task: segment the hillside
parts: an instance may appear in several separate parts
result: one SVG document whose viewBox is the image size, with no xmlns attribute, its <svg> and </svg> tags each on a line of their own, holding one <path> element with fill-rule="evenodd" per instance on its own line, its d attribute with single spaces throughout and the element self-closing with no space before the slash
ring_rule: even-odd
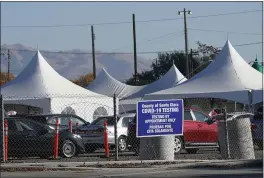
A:
<svg viewBox="0 0 264 178">
<path fill-rule="evenodd" d="M 83 74 L 90 72 L 92 73 L 92 54 L 83 54 L 84 53 L 92 53 L 89 51 L 84 51 L 77 49 L 62 51 L 59 53 L 53 53 L 49 51 L 45 50 L 39 50 L 53 68 L 63 76 L 69 79 L 73 79 Z M 103 67 L 114 77 L 122 81 L 131 77 L 134 71 L 133 66 L 134 66 L 133 59 L 133 55 L 127 54 L 96 54 L 96 61 L 97 75 Z M 35 54 L 36 48 L 27 47 L 21 44 L 13 44 L 11 45 L 2 45 L 1 48 L 6 49 L 11 49 L 12 53 L 11 66 L 11 72 L 16 75 L 20 73 L 23 69 L 29 62 Z M 138 70 L 139 72 L 150 69 L 151 61 L 138 56 Z M 7 71 L 7 62 L 4 57 L 2 57 L 1 64 L 1 71 Z M 77 54 L 81 52 L 82 54 Z"/>
</svg>

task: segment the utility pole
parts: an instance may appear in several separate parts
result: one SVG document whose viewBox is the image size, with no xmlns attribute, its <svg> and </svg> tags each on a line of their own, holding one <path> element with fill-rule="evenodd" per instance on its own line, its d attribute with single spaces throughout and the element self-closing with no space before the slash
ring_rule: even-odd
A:
<svg viewBox="0 0 264 178">
<path fill-rule="evenodd" d="M 190 72 L 189 77 L 191 78 L 193 74 L 193 51 L 191 48 L 190 53 Z"/>
<path fill-rule="evenodd" d="M 7 54 L 3 52 L 2 51 L 1 55 L 6 56 L 7 56 L 8 64 L 7 78 L 7 81 L 11 80 L 10 79 L 10 70 L 11 56 L 11 51 L 9 48 L 7 51 Z"/>
<path fill-rule="evenodd" d="M 133 28 L 133 36 L 134 52 L 134 71 L 135 75 L 134 73 L 135 77 L 135 85 L 137 85 L 137 81 L 138 77 L 137 72 L 137 54 L 136 39 L 136 31 L 135 18 L 135 14 L 132 14 Z"/>
<path fill-rule="evenodd" d="M 186 78 L 189 78 L 189 68 L 188 53 L 188 41 L 187 28 L 186 13 L 186 12 L 190 15 L 191 15 L 191 11 L 190 10 L 186 10 L 185 7 L 183 11 L 178 11 L 178 15 L 181 15 L 183 12 L 184 18 L 184 32 L 185 36 L 184 34 L 185 42 L 185 48 L 186 64 Z"/>
<path fill-rule="evenodd" d="M 194 68 L 194 61 L 193 57 L 194 55 L 198 55 L 200 54 L 196 51 L 193 51 L 191 48 L 190 53 L 190 70 L 189 77 L 191 78 L 193 76 Z"/>
<path fill-rule="evenodd" d="M 93 72 L 94 80 L 96 77 L 96 68 L 95 53 L 95 43 L 94 45 L 95 36 L 93 26 L 91 26 L 91 30 L 92 44 L 92 50 L 93 64 Z"/>
</svg>

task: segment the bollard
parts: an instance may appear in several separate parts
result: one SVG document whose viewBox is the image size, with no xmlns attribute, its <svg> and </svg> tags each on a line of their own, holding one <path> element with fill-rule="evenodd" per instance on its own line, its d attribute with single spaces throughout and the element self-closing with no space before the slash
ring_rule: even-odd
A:
<svg viewBox="0 0 264 178">
<path fill-rule="evenodd" d="M 78 129 L 78 123 L 77 121 L 76 126 L 75 133 L 77 133 Z"/>
<path fill-rule="evenodd" d="M 106 120 L 105 122 L 104 120 L 104 140 L 105 154 L 107 158 L 109 158 L 109 154 L 108 141 L 107 125 L 107 124 Z"/>
<path fill-rule="evenodd" d="M 72 120 L 70 118 L 69 123 L 69 130 L 72 134 Z"/>
<path fill-rule="evenodd" d="M 4 120 L 4 161 L 7 161 L 8 159 L 8 121 L 6 120 Z"/>
<path fill-rule="evenodd" d="M 58 146 L 59 140 L 59 121 L 57 117 L 56 121 L 55 130 L 54 145 L 54 159 L 58 159 L 58 148 L 59 144 Z"/>
</svg>

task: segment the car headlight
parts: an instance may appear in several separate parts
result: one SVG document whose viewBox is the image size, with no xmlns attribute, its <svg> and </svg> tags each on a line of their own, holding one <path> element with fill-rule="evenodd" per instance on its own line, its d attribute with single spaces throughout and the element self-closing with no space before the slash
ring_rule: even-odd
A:
<svg viewBox="0 0 264 178">
<path fill-rule="evenodd" d="M 76 138 L 81 138 L 81 136 L 76 134 L 73 134 L 73 137 Z"/>
</svg>

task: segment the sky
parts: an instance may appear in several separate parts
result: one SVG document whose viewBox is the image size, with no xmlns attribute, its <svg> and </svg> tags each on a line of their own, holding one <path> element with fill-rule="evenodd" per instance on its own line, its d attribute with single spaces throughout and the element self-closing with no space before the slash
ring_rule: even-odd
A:
<svg viewBox="0 0 264 178">
<path fill-rule="evenodd" d="M 178 15 L 178 11 L 184 8 L 192 11 L 192 14 L 187 16 L 188 39 L 189 49 L 197 47 L 196 42 L 199 41 L 206 44 L 218 47 L 222 47 L 228 39 L 245 60 L 252 61 L 258 56 L 258 59 L 262 60 L 262 44 L 236 46 L 234 45 L 262 42 L 263 36 L 263 31 L 262 27 L 263 23 L 262 15 L 263 11 L 228 15 L 208 16 L 210 15 L 259 10 L 263 9 L 262 2 L 1 2 L 1 44 L 12 44 L 19 43 L 29 47 L 38 48 L 41 50 L 48 50 L 55 51 L 79 49 L 91 51 L 91 31 L 90 26 L 94 23 L 94 30 L 96 38 L 95 43 L 96 51 L 109 52 L 133 52 L 132 14 L 135 14 L 136 21 L 146 21 L 144 22 L 136 22 L 137 50 L 140 56 L 150 59 L 156 57 L 156 51 L 184 50 L 184 35 L 183 31 L 184 23 L 182 17 Z M 74 25 L 76 24 L 85 24 L 81 26 L 37 27 L 31 27 L 23 28 L 19 27 L 7 28 L 7 26 L 41 26 L 64 25 Z M 166 19 L 174 19 L 176 20 L 169 20 L 145 22 L 149 20 Z M 129 22 L 118 24 L 104 24 L 113 22 Z M 142 54 L 139 52 L 153 52 L 155 53 Z M 241 34 L 241 32 L 246 33 L 255 33 L 253 34 Z M 161 38 L 153 40 L 156 36 Z M 200 16 L 207 16 L 209 17 L 198 17 Z"/>
</svg>

